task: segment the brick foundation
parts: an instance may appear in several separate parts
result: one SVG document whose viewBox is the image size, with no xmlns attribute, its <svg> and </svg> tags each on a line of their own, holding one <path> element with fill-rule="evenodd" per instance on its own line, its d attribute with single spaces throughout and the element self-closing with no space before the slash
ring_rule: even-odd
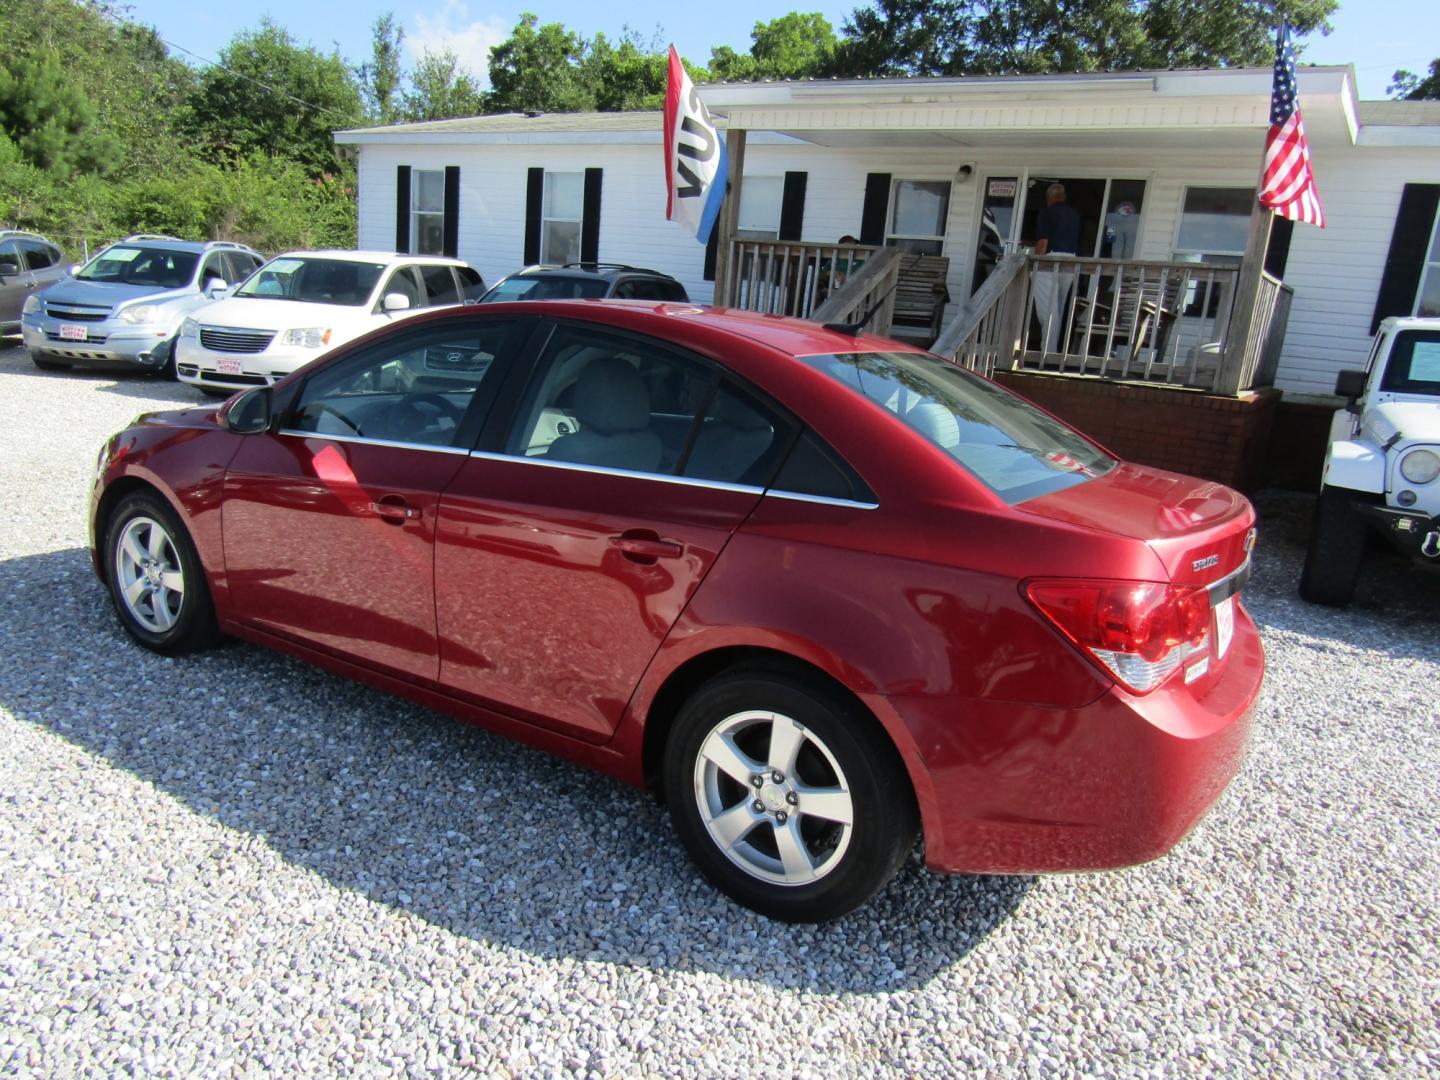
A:
<svg viewBox="0 0 1440 1080">
<path fill-rule="evenodd" d="M 1094 378 L 1030 372 L 996 372 L 997 381 L 1072 424 L 1124 459 L 1215 480 L 1248 492 L 1256 489 L 1262 481 L 1273 420 L 1281 394 L 1274 389 L 1258 389 L 1234 398 L 1212 395 L 1198 390 L 1106 381 Z"/>
</svg>

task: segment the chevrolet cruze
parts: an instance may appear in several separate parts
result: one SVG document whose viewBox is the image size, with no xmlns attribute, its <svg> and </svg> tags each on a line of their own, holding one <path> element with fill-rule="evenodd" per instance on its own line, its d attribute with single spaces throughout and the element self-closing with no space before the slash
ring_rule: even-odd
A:
<svg viewBox="0 0 1440 1080">
<path fill-rule="evenodd" d="M 1259 636 L 1240 601 L 1255 535 L 1251 505 L 1228 487 L 1122 461 L 1021 398 L 944 360 L 890 341 L 777 317 L 654 303 L 592 301 L 497 304 L 422 314 L 351 342 L 287 377 L 214 407 L 143 416 L 101 449 L 90 511 L 93 559 L 126 631 L 143 646 L 170 655 L 201 649 L 225 633 L 275 647 L 651 789 L 667 802 L 681 842 L 713 884 L 747 906 L 789 921 L 830 919 L 861 905 L 889 880 L 923 834 L 925 862 L 937 872 L 1033 873 L 1122 867 L 1163 855 L 1192 828 L 1239 768 L 1264 667 Z"/>
</svg>

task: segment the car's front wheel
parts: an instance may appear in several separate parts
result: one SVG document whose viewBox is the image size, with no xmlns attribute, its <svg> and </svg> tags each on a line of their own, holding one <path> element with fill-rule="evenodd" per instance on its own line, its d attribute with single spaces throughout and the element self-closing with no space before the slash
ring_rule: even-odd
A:
<svg viewBox="0 0 1440 1080">
<path fill-rule="evenodd" d="M 200 650 L 213 645 L 219 637 L 212 602 L 201 563 L 189 536 L 174 511 L 155 494 L 139 493 L 124 497 L 109 519 L 105 542 L 106 571 L 112 598 L 123 627 L 138 643 L 155 652 L 175 656 Z"/>
<path fill-rule="evenodd" d="M 1367 527 L 1355 505 L 1355 496 L 1348 490 L 1325 486 L 1318 499 L 1299 586 L 1300 596 L 1308 602 L 1331 606 L 1344 606 L 1354 598 L 1365 547 Z"/>
<path fill-rule="evenodd" d="M 681 709 L 668 739 L 664 774 L 667 797 L 678 834 L 697 865 L 714 884 L 738 902 L 771 917 L 798 922 L 817 922 L 841 916 L 864 904 L 890 880 L 914 847 L 919 825 L 913 794 L 897 751 L 869 715 L 842 694 L 820 683 L 755 669 L 721 677 L 703 686 Z"/>
</svg>

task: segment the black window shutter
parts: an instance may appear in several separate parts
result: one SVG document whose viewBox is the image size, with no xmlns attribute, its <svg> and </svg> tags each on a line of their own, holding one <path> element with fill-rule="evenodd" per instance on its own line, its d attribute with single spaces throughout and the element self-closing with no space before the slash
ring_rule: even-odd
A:
<svg viewBox="0 0 1440 1080">
<path fill-rule="evenodd" d="M 781 241 L 800 241 L 802 237 L 805 198 L 808 174 L 803 171 L 785 173 L 778 237 Z"/>
<path fill-rule="evenodd" d="M 712 230 L 706 245 L 703 273 L 703 280 L 714 283 L 716 277 L 718 254 L 718 242 L 721 229 L 718 219 Z M 722 201 L 720 216 L 724 215 L 724 202 Z"/>
<path fill-rule="evenodd" d="M 460 195 L 460 168 L 456 166 L 446 166 L 445 172 L 443 230 L 442 253 L 448 257 L 457 257 L 458 247 L 458 227 Z"/>
<path fill-rule="evenodd" d="M 599 262 L 599 246 L 602 180 L 603 169 L 599 168 L 586 168 L 584 180 L 583 209 L 580 251 L 581 262 Z"/>
<path fill-rule="evenodd" d="M 401 165 L 396 169 L 396 217 L 395 250 L 399 253 L 409 253 L 410 242 L 411 166 Z"/>
<path fill-rule="evenodd" d="M 892 174 L 871 173 L 867 175 L 861 225 L 860 242 L 866 244 L 883 245 Z"/>
<path fill-rule="evenodd" d="M 1294 228 L 1294 220 L 1276 216 L 1273 222 L 1263 266 L 1264 271 L 1283 281 Z"/>
<path fill-rule="evenodd" d="M 544 186 L 544 168 L 534 167 L 528 170 L 523 263 L 528 266 L 540 263 L 541 229 L 541 221 Z"/>
<path fill-rule="evenodd" d="M 1440 204 L 1440 184 L 1406 184 L 1402 194 L 1372 321 L 1371 334 L 1376 331 L 1381 320 L 1389 316 L 1407 316 L 1412 313 L 1422 273 L 1426 251 L 1433 232 L 1437 208 Z"/>
</svg>

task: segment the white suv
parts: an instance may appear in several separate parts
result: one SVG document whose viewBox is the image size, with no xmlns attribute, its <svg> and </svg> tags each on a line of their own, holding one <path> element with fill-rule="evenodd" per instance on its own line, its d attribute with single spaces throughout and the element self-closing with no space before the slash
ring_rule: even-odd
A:
<svg viewBox="0 0 1440 1080">
<path fill-rule="evenodd" d="M 416 309 L 472 302 L 486 291 L 480 275 L 459 259 L 383 252 L 379 251 L 297 251 L 277 256 L 256 271 L 228 297 L 192 313 L 181 328 L 176 354 L 177 377 L 213 395 L 228 395 L 240 389 L 272 383 L 334 347 Z"/>
<path fill-rule="evenodd" d="M 1389 318 L 1381 323 L 1366 371 L 1343 371 L 1337 379 L 1336 394 L 1349 399 L 1346 408 L 1335 413 L 1325 464 L 1322 488 L 1300 584 L 1301 597 L 1312 602 L 1340 606 L 1352 600 L 1368 533 L 1378 531 L 1406 553 L 1430 561 L 1440 559 L 1440 318 Z"/>
</svg>

